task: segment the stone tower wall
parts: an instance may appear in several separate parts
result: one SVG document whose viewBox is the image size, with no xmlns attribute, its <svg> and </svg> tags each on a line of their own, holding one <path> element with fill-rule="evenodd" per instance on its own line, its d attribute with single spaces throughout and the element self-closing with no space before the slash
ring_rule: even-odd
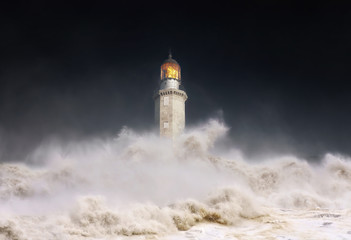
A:
<svg viewBox="0 0 351 240">
<path fill-rule="evenodd" d="M 156 123 L 160 128 L 160 135 L 172 138 L 179 135 L 184 129 L 185 125 L 185 103 L 187 96 L 185 92 L 181 90 L 175 89 L 167 89 L 163 90 L 159 90 L 155 97 L 155 117 Z"/>
</svg>

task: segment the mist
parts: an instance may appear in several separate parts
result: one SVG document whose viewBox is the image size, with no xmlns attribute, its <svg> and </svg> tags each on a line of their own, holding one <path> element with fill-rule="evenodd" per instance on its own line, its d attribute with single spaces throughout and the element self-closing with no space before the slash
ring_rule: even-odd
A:
<svg viewBox="0 0 351 240">
<path fill-rule="evenodd" d="M 55 69 L 52 64 L 38 63 L 27 67 L 19 66 L 20 72 L 10 68 L 1 74 L 2 81 L 0 111 L 0 162 L 24 161 L 32 151 L 42 144 L 53 139 L 64 141 L 111 137 L 118 133 L 123 126 L 128 126 L 138 131 L 147 131 L 154 128 L 152 92 L 157 88 L 159 61 L 155 59 L 148 64 L 139 66 L 134 70 L 94 65 L 85 72 L 69 75 L 60 69 Z M 258 85 L 251 86 L 246 84 L 240 86 L 242 82 L 252 81 L 244 76 L 237 76 L 238 87 L 231 94 L 229 85 L 225 89 L 210 87 L 211 82 L 201 82 L 202 77 L 194 76 L 190 69 L 184 68 L 184 81 L 189 97 L 186 108 L 186 120 L 188 126 L 194 126 L 222 113 L 221 119 L 231 128 L 227 138 L 249 158 L 259 158 L 265 155 L 279 155 L 292 154 L 311 161 L 320 161 L 327 152 L 350 154 L 348 137 L 349 129 L 346 123 L 348 121 L 347 106 L 341 108 L 342 102 L 334 103 L 338 99 L 344 99 L 344 93 L 329 103 L 320 102 L 326 106 L 317 108 L 306 99 L 306 104 L 289 99 L 284 94 L 265 90 Z M 216 78 L 214 74 L 208 78 Z"/>
</svg>

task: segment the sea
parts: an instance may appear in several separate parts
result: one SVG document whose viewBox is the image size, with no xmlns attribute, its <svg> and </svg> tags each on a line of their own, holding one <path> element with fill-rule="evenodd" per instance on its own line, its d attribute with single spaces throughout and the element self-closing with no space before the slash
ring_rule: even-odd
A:
<svg viewBox="0 0 351 240">
<path fill-rule="evenodd" d="M 92 138 L 76 141 L 49 140 L 40 145 L 24 159 L 0 163 L 0 240 L 52 240 L 135 239 L 196 240 L 233 239 L 237 240 L 256 239 L 294 240 L 311 239 L 351 239 L 351 157 L 335 153 L 327 153 L 319 161 L 311 162 L 293 155 L 266 154 L 261 158 L 250 159 L 237 148 L 226 143 L 228 127 L 219 120 L 210 120 L 205 123 L 187 130 L 184 134 L 173 140 L 161 138 L 152 131 L 138 132 L 125 127 L 113 138 Z"/>
</svg>

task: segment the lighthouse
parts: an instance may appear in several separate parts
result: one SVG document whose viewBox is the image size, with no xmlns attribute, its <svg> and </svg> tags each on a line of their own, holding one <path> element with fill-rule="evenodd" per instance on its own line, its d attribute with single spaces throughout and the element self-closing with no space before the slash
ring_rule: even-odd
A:
<svg viewBox="0 0 351 240">
<path fill-rule="evenodd" d="M 181 70 L 180 66 L 177 61 L 173 59 L 171 53 L 169 53 L 168 59 L 165 60 L 161 66 L 161 71 L 159 84 L 159 88 L 154 96 L 155 106 L 155 116 L 156 126 L 159 127 L 160 136 L 168 137 L 173 139 L 180 134 L 184 130 L 185 126 L 185 102 L 188 98 L 186 92 L 183 90 L 181 90 Z"/>
</svg>

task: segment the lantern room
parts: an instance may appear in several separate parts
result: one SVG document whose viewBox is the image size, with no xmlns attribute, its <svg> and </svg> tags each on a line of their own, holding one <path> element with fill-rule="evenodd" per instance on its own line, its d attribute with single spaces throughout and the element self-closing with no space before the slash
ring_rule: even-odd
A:
<svg viewBox="0 0 351 240">
<path fill-rule="evenodd" d="M 161 66 L 161 81 L 167 79 L 174 79 L 180 81 L 181 79 L 181 69 L 179 64 L 173 59 L 171 54 L 169 54 L 169 58 L 166 60 L 164 62 Z"/>
</svg>

